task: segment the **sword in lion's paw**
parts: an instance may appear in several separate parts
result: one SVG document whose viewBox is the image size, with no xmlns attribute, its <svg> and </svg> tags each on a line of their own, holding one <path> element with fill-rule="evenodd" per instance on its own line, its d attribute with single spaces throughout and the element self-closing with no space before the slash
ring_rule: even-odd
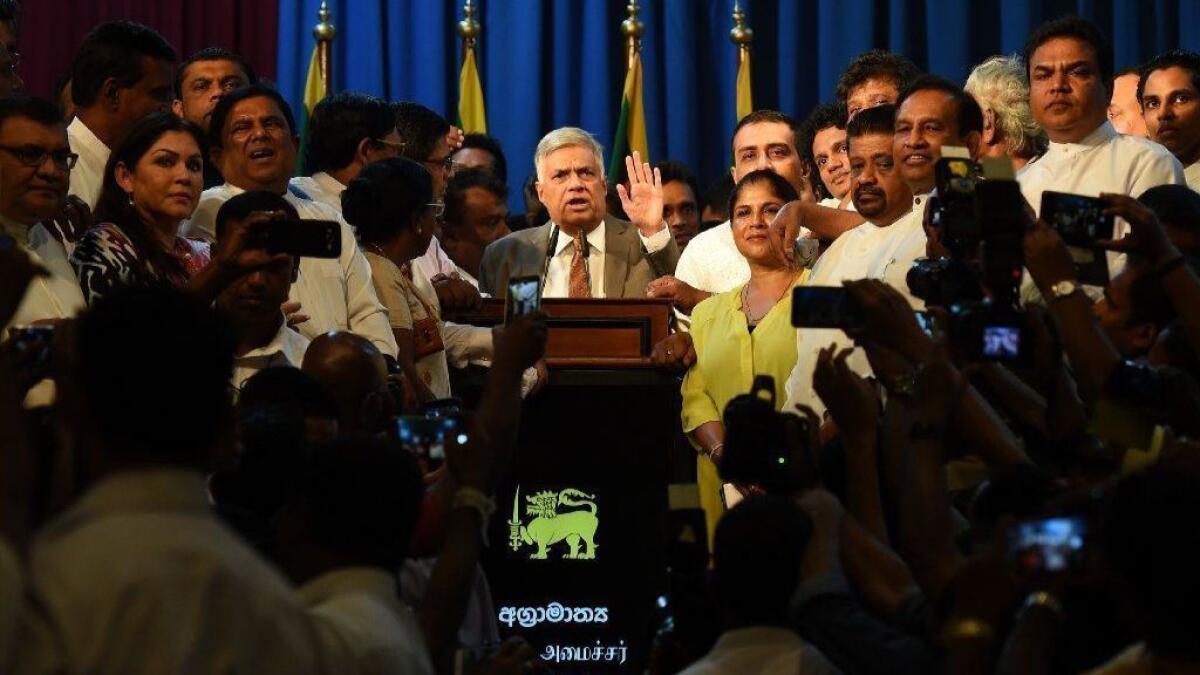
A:
<svg viewBox="0 0 1200 675">
<path fill-rule="evenodd" d="M 519 517 L 519 505 L 520 501 L 519 494 L 520 489 L 518 484 L 514 495 L 512 519 L 508 523 L 510 530 L 510 548 L 514 551 L 519 550 L 522 543 L 520 532 L 521 524 Z"/>
</svg>

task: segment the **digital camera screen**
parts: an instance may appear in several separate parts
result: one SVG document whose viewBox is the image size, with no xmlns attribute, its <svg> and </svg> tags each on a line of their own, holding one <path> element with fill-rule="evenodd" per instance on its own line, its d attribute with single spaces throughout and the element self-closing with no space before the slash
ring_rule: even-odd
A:
<svg viewBox="0 0 1200 675">
<path fill-rule="evenodd" d="M 982 355 L 988 358 L 1002 360 L 1017 359 L 1020 355 L 1020 328 L 1016 326 L 984 326 L 982 337 Z"/>
<path fill-rule="evenodd" d="M 397 436 L 400 442 L 418 455 L 437 460 L 445 459 L 445 445 L 447 438 L 457 434 L 456 441 L 461 445 L 467 442 L 466 430 L 460 428 L 459 420 L 455 417 L 401 417 L 396 420 L 397 428 Z"/>
<path fill-rule="evenodd" d="M 1029 571 L 1041 570 L 1055 572 L 1078 567 L 1082 559 L 1087 531 L 1087 521 L 1078 517 L 1053 517 L 1015 524 L 1010 532 L 1010 555 L 1018 568 Z"/>
</svg>

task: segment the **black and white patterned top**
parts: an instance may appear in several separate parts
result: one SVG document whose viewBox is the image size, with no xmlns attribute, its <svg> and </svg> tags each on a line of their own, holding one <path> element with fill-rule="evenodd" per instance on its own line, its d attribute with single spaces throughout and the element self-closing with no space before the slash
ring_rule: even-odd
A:
<svg viewBox="0 0 1200 675">
<path fill-rule="evenodd" d="M 211 256 L 209 244 L 176 236 L 173 248 L 168 250 L 168 254 L 178 259 L 186 271 L 186 276 L 161 272 L 141 257 L 129 239 L 117 225 L 110 223 L 102 223 L 88 230 L 80 239 L 70 257 L 70 262 L 76 273 L 86 302 L 90 305 L 115 289 L 136 282 L 140 274 L 149 279 L 163 279 L 176 286 L 186 285 L 192 276 L 208 264 Z"/>
</svg>

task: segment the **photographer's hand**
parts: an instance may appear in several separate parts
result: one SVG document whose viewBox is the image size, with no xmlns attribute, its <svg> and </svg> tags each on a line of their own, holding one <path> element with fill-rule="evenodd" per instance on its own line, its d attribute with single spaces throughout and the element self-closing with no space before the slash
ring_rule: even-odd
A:
<svg viewBox="0 0 1200 675">
<path fill-rule="evenodd" d="M 1181 255 L 1179 250 L 1171 241 L 1166 231 L 1153 211 L 1132 197 L 1122 194 L 1105 193 L 1100 196 L 1100 200 L 1105 204 L 1105 214 L 1124 219 L 1130 226 L 1130 232 L 1121 239 L 1103 239 L 1095 242 L 1100 248 L 1139 256 L 1156 267 Z"/>
<path fill-rule="evenodd" d="M 915 363 L 924 359 L 932 346 L 932 339 L 925 333 L 917 322 L 913 308 L 901 293 L 884 282 L 874 279 L 863 279 L 844 282 L 845 289 L 862 305 L 868 321 L 861 329 L 847 332 L 858 343 L 875 342 L 894 351 Z"/>
<path fill-rule="evenodd" d="M 1044 297 L 1052 297 L 1051 287 L 1063 281 L 1075 281 L 1077 277 L 1075 265 L 1061 236 L 1042 221 L 1038 221 L 1034 227 L 1026 233 L 1024 243 L 1025 265 Z"/>
<path fill-rule="evenodd" d="M 226 288 L 242 276 L 258 270 L 291 261 L 292 257 L 285 253 L 270 254 L 264 249 L 261 243 L 265 238 L 265 233 L 271 222 L 283 219 L 286 214 L 281 211 L 268 212 L 254 212 L 241 221 L 230 221 L 219 245 L 214 246 L 214 254 L 208 265 L 190 280 L 188 287 L 210 303 Z"/>
</svg>

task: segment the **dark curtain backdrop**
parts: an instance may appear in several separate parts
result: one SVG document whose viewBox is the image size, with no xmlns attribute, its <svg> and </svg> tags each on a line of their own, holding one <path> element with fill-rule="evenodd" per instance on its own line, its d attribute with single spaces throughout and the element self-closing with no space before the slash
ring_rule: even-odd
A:
<svg viewBox="0 0 1200 675">
<path fill-rule="evenodd" d="M 22 0 L 23 16 L 19 41 L 22 58 L 21 73 L 29 92 L 49 97 L 57 80 L 68 70 L 75 51 L 85 35 L 98 23 L 115 19 L 128 19 L 149 25 L 164 35 L 182 58 L 203 47 L 220 46 L 242 53 L 261 76 L 274 78 L 276 70 L 279 0 Z"/>
</svg>

